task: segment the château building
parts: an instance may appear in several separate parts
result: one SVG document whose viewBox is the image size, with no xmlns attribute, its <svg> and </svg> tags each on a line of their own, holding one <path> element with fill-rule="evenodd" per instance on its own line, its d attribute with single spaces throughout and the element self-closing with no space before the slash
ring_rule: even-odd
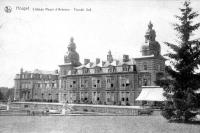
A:
<svg viewBox="0 0 200 133">
<path fill-rule="evenodd" d="M 102 61 L 97 57 L 95 62 L 91 62 L 90 59 L 84 59 L 83 65 L 79 59 L 79 55 L 76 51 L 76 45 L 73 38 L 71 38 L 68 47 L 66 55 L 64 57 L 64 64 L 59 65 L 60 70 L 56 72 L 46 72 L 37 70 L 33 72 L 29 72 L 21 70 L 20 74 L 17 74 L 15 79 L 16 99 L 21 100 L 28 100 L 51 101 L 56 101 L 70 103 L 104 104 L 127 105 L 136 105 L 139 103 L 135 100 L 141 92 L 141 86 L 155 86 L 155 80 L 162 78 L 165 74 L 165 61 L 164 57 L 160 54 L 161 50 L 160 45 L 156 40 L 156 33 L 151 22 L 150 22 L 147 30 L 145 34 L 145 39 L 144 43 L 141 48 L 142 57 L 138 58 L 131 58 L 127 55 L 123 55 L 122 59 L 115 59 L 112 55 L 110 50 L 107 55 L 107 60 Z"/>
<path fill-rule="evenodd" d="M 19 74 L 16 74 L 15 79 L 15 98 L 16 100 L 25 101 L 43 101 L 54 102 L 58 102 L 59 92 L 59 88 L 58 77 L 59 77 L 57 69 L 56 71 L 44 71 L 36 69 L 37 70 L 31 71 L 25 71 L 22 69 L 21 69 Z"/>
</svg>

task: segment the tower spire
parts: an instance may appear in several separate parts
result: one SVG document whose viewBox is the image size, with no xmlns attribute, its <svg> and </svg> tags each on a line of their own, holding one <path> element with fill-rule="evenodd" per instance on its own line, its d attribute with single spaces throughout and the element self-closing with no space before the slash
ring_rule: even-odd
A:
<svg viewBox="0 0 200 133">
<path fill-rule="evenodd" d="M 148 28 L 152 30 L 153 24 L 151 23 L 151 19 L 148 25 Z"/>
<path fill-rule="evenodd" d="M 148 25 L 148 28 L 145 35 L 145 42 L 150 41 L 155 41 L 156 33 L 154 29 L 153 30 L 153 25 L 151 21 L 150 21 Z"/>
</svg>

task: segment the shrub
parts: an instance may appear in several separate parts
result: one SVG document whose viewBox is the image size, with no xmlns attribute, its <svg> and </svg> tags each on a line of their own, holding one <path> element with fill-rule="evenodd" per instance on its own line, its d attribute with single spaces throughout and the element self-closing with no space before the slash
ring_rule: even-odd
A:
<svg viewBox="0 0 200 133">
<path fill-rule="evenodd" d="M 174 116 L 175 115 L 172 109 L 164 109 L 163 111 L 162 109 L 161 115 L 165 118 L 169 120 L 171 120 L 172 116 Z"/>
</svg>

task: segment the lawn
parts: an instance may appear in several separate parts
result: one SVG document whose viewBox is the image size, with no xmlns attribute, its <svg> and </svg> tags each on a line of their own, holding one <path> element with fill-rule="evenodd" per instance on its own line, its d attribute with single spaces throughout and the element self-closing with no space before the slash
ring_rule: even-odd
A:
<svg viewBox="0 0 200 133">
<path fill-rule="evenodd" d="M 196 125 L 179 123 L 169 123 L 161 116 L 0 116 L 0 133 L 200 133 L 200 125 Z"/>
</svg>

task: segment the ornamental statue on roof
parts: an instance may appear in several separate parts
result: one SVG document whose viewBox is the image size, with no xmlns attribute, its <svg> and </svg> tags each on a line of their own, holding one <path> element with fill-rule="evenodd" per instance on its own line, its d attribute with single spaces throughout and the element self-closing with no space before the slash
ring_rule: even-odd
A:
<svg viewBox="0 0 200 133">
<path fill-rule="evenodd" d="M 142 56 L 151 56 L 149 55 L 159 56 L 160 54 L 160 44 L 156 41 L 155 37 L 156 39 L 156 33 L 154 29 L 153 28 L 153 23 L 152 25 L 151 20 L 148 25 L 148 28 L 145 34 L 145 42 L 143 46 L 142 44 Z"/>
</svg>

